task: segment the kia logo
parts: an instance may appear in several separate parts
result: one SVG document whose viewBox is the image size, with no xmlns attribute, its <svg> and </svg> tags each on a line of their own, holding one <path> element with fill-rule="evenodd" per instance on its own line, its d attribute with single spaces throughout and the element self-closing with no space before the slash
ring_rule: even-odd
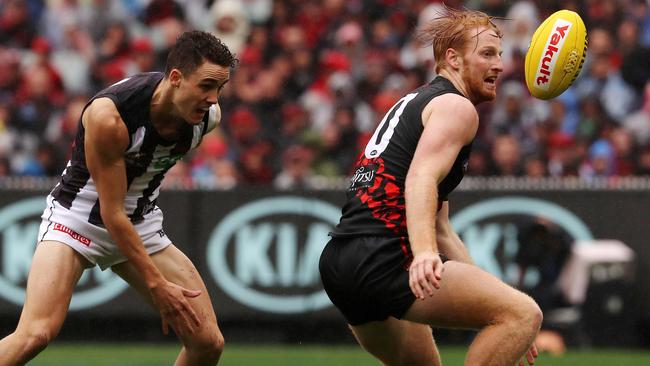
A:
<svg viewBox="0 0 650 366">
<path fill-rule="evenodd" d="M 538 199 L 523 197 L 509 196 L 484 200 L 463 209 L 451 217 L 450 221 L 455 230 L 462 238 L 472 258 L 478 266 L 510 283 L 514 283 L 518 274 L 516 265 L 513 261 L 518 250 L 525 250 L 525 243 L 519 243 L 517 239 L 518 230 L 517 220 L 521 221 L 522 216 L 527 216 L 531 219 L 542 218 L 551 222 L 566 233 L 573 241 L 594 239 L 592 233 L 582 220 L 570 211 L 554 203 Z M 538 280 L 539 274 L 536 269 L 530 268 L 531 273 L 527 273 L 527 285 L 535 285 Z"/>
<path fill-rule="evenodd" d="M 226 293 L 234 299 L 252 308 L 268 312 L 288 314 L 309 312 L 329 307 L 331 303 L 322 287 L 318 270 L 319 257 L 328 239 L 328 233 L 338 222 L 341 210 L 329 203 L 316 199 L 311 199 L 292 196 L 282 196 L 253 201 L 231 212 L 216 226 L 208 240 L 207 263 L 214 279 Z"/>
<path fill-rule="evenodd" d="M 29 270 L 38 239 L 38 233 L 40 222 L 40 217 L 45 207 L 46 201 L 44 197 L 37 197 L 22 200 L 5 206 L 0 209 L 0 297 L 19 306 L 23 305 L 25 297 L 25 287 Z M 101 271 L 97 266 L 92 269 L 85 271 L 78 283 L 71 301 L 70 310 L 79 310 L 89 308 L 107 302 L 123 292 L 127 285 L 121 278 L 109 271 Z"/>
</svg>

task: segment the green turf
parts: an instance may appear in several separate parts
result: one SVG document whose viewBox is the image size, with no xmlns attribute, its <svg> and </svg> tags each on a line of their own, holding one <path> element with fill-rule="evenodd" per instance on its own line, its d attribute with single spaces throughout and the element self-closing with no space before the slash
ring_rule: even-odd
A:
<svg viewBox="0 0 650 366">
<path fill-rule="evenodd" d="M 277 366 L 319 366 L 324 365 L 347 366 L 377 366 L 378 363 L 356 346 L 338 346 L 334 347 L 320 346 L 258 346 L 228 345 L 219 366 L 239 366 L 254 365 Z M 97 344 L 85 345 L 72 344 L 66 345 L 54 344 L 27 365 L 32 366 L 120 366 L 124 365 L 135 366 L 150 366 L 171 365 L 178 351 L 178 347 L 165 345 L 138 346 Z M 561 357 L 542 354 L 535 365 L 544 366 L 639 366 L 650 365 L 650 351 L 606 350 L 573 350 Z M 444 366 L 462 365 L 466 348 L 441 347 L 441 352 Z"/>
</svg>

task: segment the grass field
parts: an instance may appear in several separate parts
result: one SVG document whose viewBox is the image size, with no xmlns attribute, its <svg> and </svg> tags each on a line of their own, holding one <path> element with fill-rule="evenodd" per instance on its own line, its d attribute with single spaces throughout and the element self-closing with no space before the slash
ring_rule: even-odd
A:
<svg viewBox="0 0 650 366">
<path fill-rule="evenodd" d="M 357 347 L 353 346 L 339 346 L 335 347 L 319 346 L 260 346 L 228 345 L 219 366 L 239 366 L 254 365 L 277 366 L 319 366 L 323 365 L 344 366 L 378 366 L 377 362 Z M 171 365 L 178 351 L 178 347 L 165 345 L 138 346 L 120 345 L 92 344 L 81 345 L 75 344 L 54 344 L 27 365 L 32 366 L 124 366 L 152 366 Z M 535 365 L 546 366 L 639 366 L 650 365 L 650 351 L 630 350 L 573 350 L 560 357 L 542 354 Z M 441 347 L 441 352 L 444 366 L 462 365 L 466 348 Z"/>
</svg>

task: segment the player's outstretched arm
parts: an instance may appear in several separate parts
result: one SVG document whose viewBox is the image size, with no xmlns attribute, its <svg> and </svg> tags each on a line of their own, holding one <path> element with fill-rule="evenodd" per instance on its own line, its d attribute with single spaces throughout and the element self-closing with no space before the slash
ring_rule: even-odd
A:
<svg viewBox="0 0 650 366">
<path fill-rule="evenodd" d="M 414 258 L 409 270 L 409 284 L 415 296 L 420 299 L 433 295 L 435 289 L 440 287 L 439 281 L 442 277 L 443 264 L 438 253 L 439 249 L 436 239 L 436 220 L 438 205 L 438 185 L 450 171 L 461 148 L 472 140 L 478 127 L 478 118 L 475 108 L 468 99 L 455 94 L 446 94 L 435 98 L 425 107 L 422 116 L 424 128 L 407 174 L 405 185 L 405 201 L 409 239 Z"/>
<path fill-rule="evenodd" d="M 85 111 L 82 118 L 85 131 L 85 147 L 86 163 L 91 176 L 97 187 L 103 223 L 125 256 L 141 274 L 150 291 L 155 305 L 161 313 L 163 324 L 163 331 L 167 333 L 169 324 L 178 335 L 187 332 L 193 333 L 200 324 L 200 320 L 185 297 L 197 297 L 202 292 L 186 289 L 166 280 L 145 251 L 142 241 L 124 210 L 124 202 L 127 190 L 127 182 L 124 155 L 129 143 L 128 131 L 113 102 L 107 98 L 101 98 L 94 101 Z"/>
</svg>

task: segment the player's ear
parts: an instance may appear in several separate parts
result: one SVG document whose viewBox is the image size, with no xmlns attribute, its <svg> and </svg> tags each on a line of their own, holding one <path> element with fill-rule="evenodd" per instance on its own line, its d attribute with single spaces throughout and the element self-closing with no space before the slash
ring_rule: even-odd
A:
<svg viewBox="0 0 650 366">
<path fill-rule="evenodd" d="M 180 82 L 182 78 L 182 74 L 180 70 L 176 69 L 172 69 L 170 72 L 169 76 L 170 84 L 174 87 L 178 87 L 180 86 Z"/>
<path fill-rule="evenodd" d="M 462 63 L 462 56 L 456 49 L 452 48 L 448 48 L 445 53 L 445 59 L 446 63 L 455 69 L 459 69 L 461 67 Z"/>
</svg>

